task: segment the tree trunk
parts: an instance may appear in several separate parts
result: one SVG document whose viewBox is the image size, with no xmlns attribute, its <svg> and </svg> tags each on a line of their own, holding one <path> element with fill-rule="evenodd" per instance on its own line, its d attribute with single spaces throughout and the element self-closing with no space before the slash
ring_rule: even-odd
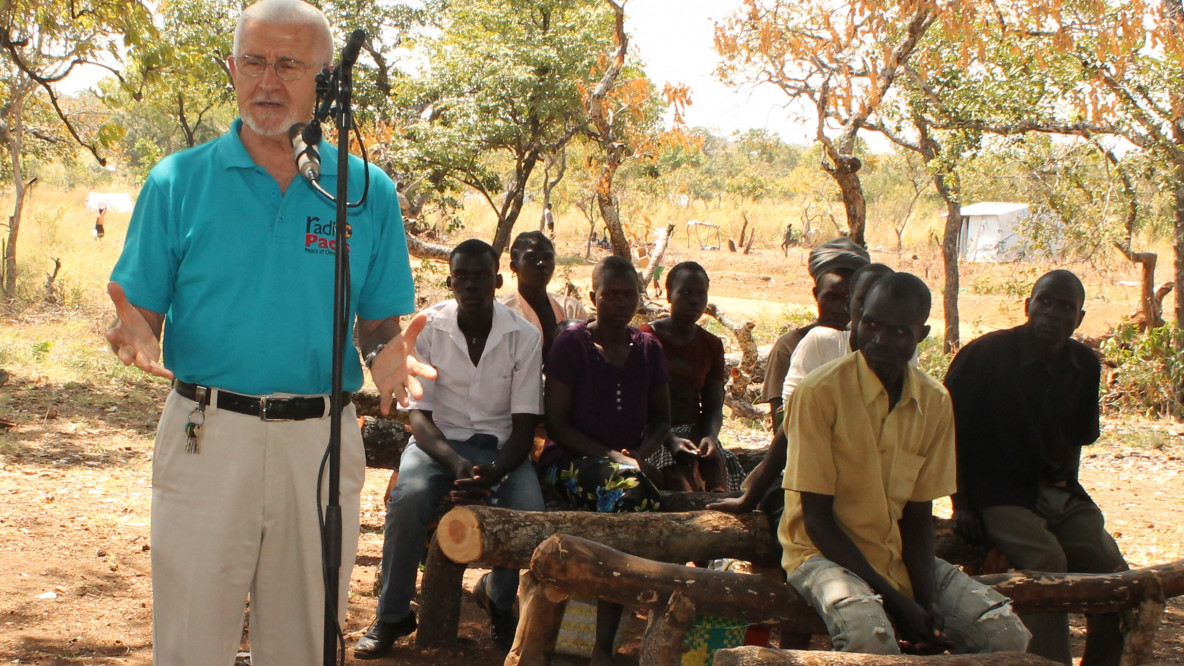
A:
<svg viewBox="0 0 1184 666">
<path fill-rule="evenodd" d="M 566 171 L 566 144 L 559 148 L 556 154 L 548 155 L 545 160 L 545 165 L 543 183 L 543 205 L 545 211 L 551 203 L 551 192 L 562 180 Z M 546 232 L 544 217 L 540 215 L 540 232 Z M 556 166 L 556 173 L 554 179 L 550 177 L 552 166 Z"/>
<path fill-rule="evenodd" d="M 1165 607 L 1164 599 L 1160 598 L 1149 597 L 1144 599 L 1136 609 L 1134 624 L 1126 631 L 1121 664 L 1125 666 L 1146 663 L 1151 656 L 1155 638 Z"/>
<path fill-rule="evenodd" d="M 553 652 L 568 600 L 568 595 L 554 587 L 542 584 L 527 571 L 521 575 L 518 593 L 520 616 L 513 644 L 503 666 L 546 666 L 549 662 L 547 655 Z"/>
<path fill-rule="evenodd" d="M 1157 261 L 1157 254 L 1149 252 L 1132 252 L 1131 247 L 1115 241 L 1115 245 L 1128 260 L 1141 266 L 1141 281 L 1140 308 L 1135 318 L 1141 330 L 1159 327 L 1163 325 L 1161 302 L 1158 298 L 1154 282 L 1154 277 Z"/>
<path fill-rule="evenodd" d="M 605 102 L 608 94 L 613 88 L 625 61 L 629 40 L 624 29 L 624 7 L 611 0 L 606 0 L 614 12 L 614 40 L 617 47 L 610 64 L 598 85 L 588 96 L 586 106 L 596 131 L 595 137 L 604 152 L 604 163 L 595 187 L 595 192 L 597 203 L 608 230 L 614 255 L 619 256 L 632 261 L 632 254 L 621 224 L 618 200 L 613 191 L 613 178 L 627 155 L 627 148 L 614 131 Z"/>
<path fill-rule="evenodd" d="M 707 505 L 730 495 L 712 492 L 660 491 L 660 510 L 665 513 L 675 513 L 697 511 L 705 511 Z"/>
<path fill-rule="evenodd" d="M 656 239 L 654 250 L 650 256 L 650 260 L 644 272 L 642 280 L 642 288 L 644 292 L 655 277 L 654 276 L 661 264 L 669 243 L 673 235 L 675 227 L 675 223 L 669 223 L 657 240 Z"/>
<path fill-rule="evenodd" d="M 452 249 L 443 245 L 427 242 L 410 233 L 406 233 L 406 239 L 409 255 L 422 259 L 429 259 L 447 262 Z"/>
<path fill-rule="evenodd" d="M 719 309 L 715 304 L 708 304 L 705 314 L 716 319 L 727 329 L 731 332 L 741 350 L 742 355 L 739 369 L 748 378 L 754 377 L 759 363 L 759 356 L 752 333 L 756 323 L 749 321 L 737 322 Z"/>
<path fill-rule="evenodd" d="M 505 198 L 501 209 L 494 237 L 491 244 L 494 250 L 500 255 L 509 246 L 515 223 L 522 210 L 527 183 L 539 156 L 538 150 L 531 150 L 522 158 L 511 186 L 505 194 Z"/>
<path fill-rule="evenodd" d="M 866 202 L 858 172 L 861 167 L 860 160 L 853 156 L 845 155 L 835 164 L 823 168 L 834 178 L 840 189 L 848 224 L 848 237 L 862 247 L 866 247 L 865 233 L 866 223 Z"/>
<path fill-rule="evenodd" d="M 551 584 L 570 594 L 591 596 L 601 600 L 655 610 L 677 592 L 686 597 L 701 614 L 724 615 L 757 623 L 780 624 L 800 632 L 821 633 L 825 631 L 817 613 L 786 584 L 771 584 L 768 577 L 698 569 L 656 562 L 624 553 L 579 537 L 560 534 L 549 537 L 535 551 L 530 567 L 531 575 L 544 584 Z M 1053 574 L 1022 572 L 975 578 L 1011 599 L 1013 606 L 1021 612 L 1110 613 L 1138 607 L 1154 614 L 1154 607 L 1145 605 L 1148 600 L 1159 601 L 1184 594 L 1184 559 L 1167 564 L 1112 574 Z M 1011 661 L 926 662 L 915 663 L 1026 663 Z M 1148 629 L 1145 622 L 1136 624 L 1145 635 Z"/>
<path fill-rule="evenodd" d="M 460 614 L 461 596 L 454 592 L 461 589 L 466 565 L 456 563 L 444 555 L 438 545 L 439 528 L 429 547 L 423 578 L 423 588 L 420 593 L 422 600 L 430 599 L 432 603 L 421 603 L 419 625 L 416 635 L 416 646 L 422 649 L 447 647 L 455 644 Z"/>
<path fill-rule="evenodd" d="M 815 610 L 802 600 L 790 586 L 763 576 L 708 570 L 663 563 L 623 553 L 593 541 L 565 534 L 555 534 L 537 546 L 529 570 L 540 582 L 554 585 L 573 595 L 594 597 L 604 601 L 653 610 L 660 608 L 677 590 L 701 612 L 768 623 L 789 619 L 797 626 L 814 633 L 826 633 L 825 627 Z"/>
<path fill-rule="evenodd" d="M 684 637 L 693 625 L 696 617 L 695 604 L 680 591 L 676 590 L 662 609 L 651 613 L 649 623 L 643 637 L 640 654 L 639 666 L 681 666 L 684 649 Z"/>
<path fill-rule="evenodd" d="M 948 196 L 948 190 L 941 188 L 942 193 L 947 205 L 947 216 L 943 234 L 942 253 L 944 272 L 943 297 L 944 325 L 943 351 L 948 354 L 956 351 L 960 346 L 960 319 L 958 299 L 960 284 L 958 247 L 962 221 L 959 201 Z"/>
<path fill-rule="evenodd" d="M 916 656 L 911 655 L 889 656 L 821 651 L 779 650 L 761 647 L 743 646 L 716 651 L 713 663 L 717 666 L 1046 666 L 1053 666 L 1055 662 L 1033 655 L 1018 653 L 996 653 L 964 655 Z"/>
<path fill-rule="evenodd" d="M 590 596 L 622 604 L 632 604 L 652 609 L 661 605 L 676 589 L 683 591 L 703 614 L 717 614 L 765 623 L 797 620 L 800 608 L 809 611 L 808 621 L 817 626 L 821 620 L 789 586 L 769 586 L 767 578 L 741 573 L 713 571 L 657 562 L 617 551 L 607 546 L 567 534 L 555 534 L 539 545 L 529 567 L 538 580 L 552 583 L 573 594 Z M 1056 574 L 1037 572 L 1015 572 L 974 577 L 1010 599 L 1015 608 L 1027 612 L 1102 614 L 1134 608 L 1148 598 L 1161 600 L 1184 595 L 1184 559 L 1165 564 L 1111 574 Z"/>
<path fill-rule="evenodd" d="M 1174 201 L 1175 211 L 1173 244 L 1175 281 L 1176 285 L 1184 285 L 1184 163 L 1175 164 L 1174 175 L 1175 184 L 1174 193 Z M 1175 317 L 1177 329 L 1184 326 L 1184 298 L 1182 289 L 1175 297 Z M 1184 145 L 1184 130 L 1178 122 L 1173 124 L 1173 131 L 1178 143 Z M 1177 404 L 1184 404 L 1184 384 L 1177 387 Z M 1177 352 L 1184 352 L 1184 336 L 1176 335 L 1176 342 Z"/>
<path fill-rule="evenodd" d="M 1175 284 L 1182 286 L 1177 294 L 1175 301 L 1175 316 L 1177 331 L 1184 325 L 1184 299 L 1181 295 L 1184 291 L 1184 161 L 1176 160 L 1173 165 L 1174 197 L 1174 232 L 1173 239 Z M 1184 12 L 1181 8 L 1181 3 L 1170 3 L 1165 3 L 1179 31 L 1184 23 Z M 1184 146 L 1184 124 L 1175 121 L 1172 125 L 1172 137 L 1176 146 Z M 1177 404 L 1184 403 L 1184 383 L 1177 387 Z M 1176 351 L 1184 351 L 1184 336 L 1176 335 Z M 1172 108 L 1179 108 L 1178 104 Z"/>
<path fill-rule="evenodd" d="M 12 214 L 9 218 L 9 227 L 4 259 L 3 274 L 4 279 L 3 288 L 6 299 L 11 300 L 16 297 L 16 283 L 17 267 L 16 262 L 17 244 L 25 196 L 28 186 L 24 181 L 21 163 L 23 136 L 23 107 L 24 97 L 18 93 L 6 115 L 9 119 L 6 137 L 11 160 L 12 178 L 14 189 L 14 201 Z"/>
<path fill-rule="evenodd" d="M 398 469 L 400 457 L 409 439 L 409 434 L 404 424 L 398 421 L 365 416 L 360 418 L 367 468 Z"/>
<path fill-rule="evenodd" d="M 980 581 L 993 587 L 1002 594 L 1010 598 L 1016 608 L 1032 612 L 1103 613 L 1116 612 L 1135 607 L 1147 598 L 1164 599 L 1184 595 L 1184 559 L 1170 563 L 1112 574 L 1054 574 L 1035 572 L 1016 572 L 976 577 Z"/>
<path fill-rule="evenodd" d="M 779 566 L 781 553 L 764 514 L 757 512 L 739 515 L 701 510 L 706 503 L 720 499 L 719 494 L 663 492 L 661 501 L 664 512 L 654 513 L 605 514 L 571 511 L 525 512 L 479 505 L 456 506 L 441 518 L 437 532 L 441 548 L 454 561 L 525 569 L 535 548 L 549 536 L 560 533 L 578 535 L 632 554 L 663 561 L 700 561 L 727 557 L 748 561 L 760 566 Z M 988 549 L 965 544 L 953 532 L 951 520 L 937 519 L 935 523 L 937 556 L 976 572 L 1006 570 L 1006 563 L 990 563 Z"/>
<path fill-rule="evenodd" d="M 763 514 L 734 515 L 711 511 L 684 513 L 643 512 L 623 514 L 603 514 L 577 511 L 523 512 L 494 507 L 470 505 L 455 507 L 442 518 L 437 529 L 437 538 L 443 553 L 456 562 L 515 568 L 527 568 L 537 546 L 550 536 L 558 533 L 578 535 L 609 547 L 653 560 L 672 562 L 703 561 L 727 557 L 749 561 L 762 566 L 777 566 L 781 556 Z"/>
</svg>

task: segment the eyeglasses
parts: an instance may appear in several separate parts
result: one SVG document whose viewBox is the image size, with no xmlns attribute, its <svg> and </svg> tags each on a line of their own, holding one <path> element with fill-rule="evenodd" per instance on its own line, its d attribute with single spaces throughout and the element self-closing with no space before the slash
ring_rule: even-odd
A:
<svg viewBox="0 0 1184 666">
<path fill-rule="evenodd" d="M 278 78 L 284 81 L 290 82 L 298 80 L 304 77 L 308 70 L 308 65 L 299 60 L 288 58 L 281 58 L 269 63 L 266 58 L 256 55 L 245 55 L 241 56 L 233 56 L 227 59 L 236 63 L 237 70 L 246 76 L 253 78 L 258 78 L 262 76 L 270 63 Z"/>
</svg>

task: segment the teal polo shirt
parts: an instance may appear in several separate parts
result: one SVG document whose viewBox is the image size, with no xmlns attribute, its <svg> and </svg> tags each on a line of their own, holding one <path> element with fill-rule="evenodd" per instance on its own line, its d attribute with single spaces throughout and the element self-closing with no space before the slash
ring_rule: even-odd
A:
<svg viewBox="0 0 1184 666">
<path fill-rule="evenodd" d="M 123 251 L 110 278 L 121 285 L 133 305 L 166 315 L 162 344 L 164 365 L 180 380 L 253 395 L 280 393 L 321 394 L 331 390 L 333 284 L 336 206 L 299 177 L 282 193 L 273 177 L 253 162 L 240 139 L 241 120 L 236 120 L 227 135 L 165 158 L 151 171 L 135 205 Z M 401 215 L 393 182 L 379 169 L 371 165 L 366 205 L 348 211 L 351 294 L 343 389 L 355 391 L 363 384 L 361 365 L 351 339 L 354 316 L 374 320 L 414 312 L 414 290 Z M 337 150 L 322 140 L 322 188 L 336 192 Z M 363 190 L 363 162 L 350 156 L 349 200 L 357 201 Z"/>
</svg>

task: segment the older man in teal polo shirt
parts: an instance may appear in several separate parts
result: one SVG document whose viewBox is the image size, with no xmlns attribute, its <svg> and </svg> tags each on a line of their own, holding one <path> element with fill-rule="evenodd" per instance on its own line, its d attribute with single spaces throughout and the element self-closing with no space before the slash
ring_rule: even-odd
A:
<svg viewBox="0 0 1184 666">
<path fill-rule="evenodd" d="M 319 10 L 298 0 L 263 0 L 244 11 L 236 29 L 230 67 L 241 116 L 223 137 L 166 158 L 153 169 L 141 193 L 109 289 L 120 320 L 106 335 L 122 362 L 175 381 L 158 426 L 153 463 L 152 547 L 155 664 L 232 664 L 240 639 L 244 604 L 250 595 L 252 656 L 255 664 L 310 665 L 321 663 L 324 603 L 317 493 L 325 480 L 319 467 L 329 438 L 335 228 L 335 207 L 298 176 L 286 132 L 293 123 L 310 118 L 315 100 L 315 73 L 330 62 L 333 48 L 329 25 Z M 401 333 L 398 316 L 414 311 L 414 293 L 395 187 L 380 170 L 371 167 L 368 201 L 347 215 L 351 280 L 349 319 L 357 318 L 357 336 L 386 409 L 420 390 L 415 376 L 433 376 L 433 370 L 409 357 L 422 317 Z M 352 405 L 343 410 L 341 481 L 343 531 L 339 618 L 343 621 L 358 533 L 359 497 L 364 475 L 364 452 Z M 357 352 L 345 354 L 344 390 L 356 391 L 364 380 Z M 322 141 L 322 186 L 335 190 L 337 151 Z M 351 158 L 349 190 L 363 191 L 362 161 Z M 158 359 L 163 328 L 164 359 Z"/>
</svg>

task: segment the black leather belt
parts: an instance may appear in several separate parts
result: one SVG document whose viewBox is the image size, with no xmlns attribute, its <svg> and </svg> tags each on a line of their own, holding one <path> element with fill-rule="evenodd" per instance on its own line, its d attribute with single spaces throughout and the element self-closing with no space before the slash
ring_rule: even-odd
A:
<svg viewBox="0 0 1184 666">
<path fill-rule="evenodd" d="M 323 417 L 330 414 L 327 396 L 305 397 L 249 396 L 218 389 L 216 408 L 257 417 L 264 421 L 296 421 Z M 173 386 L 179 395 L 204 405 L 210 404 L 210 397 L 215 389 L 181 381 L 176 381 Z M 343 391 L 341 405 L 343 407 L 351 402 L 353 394 Z"/>
</svg>

